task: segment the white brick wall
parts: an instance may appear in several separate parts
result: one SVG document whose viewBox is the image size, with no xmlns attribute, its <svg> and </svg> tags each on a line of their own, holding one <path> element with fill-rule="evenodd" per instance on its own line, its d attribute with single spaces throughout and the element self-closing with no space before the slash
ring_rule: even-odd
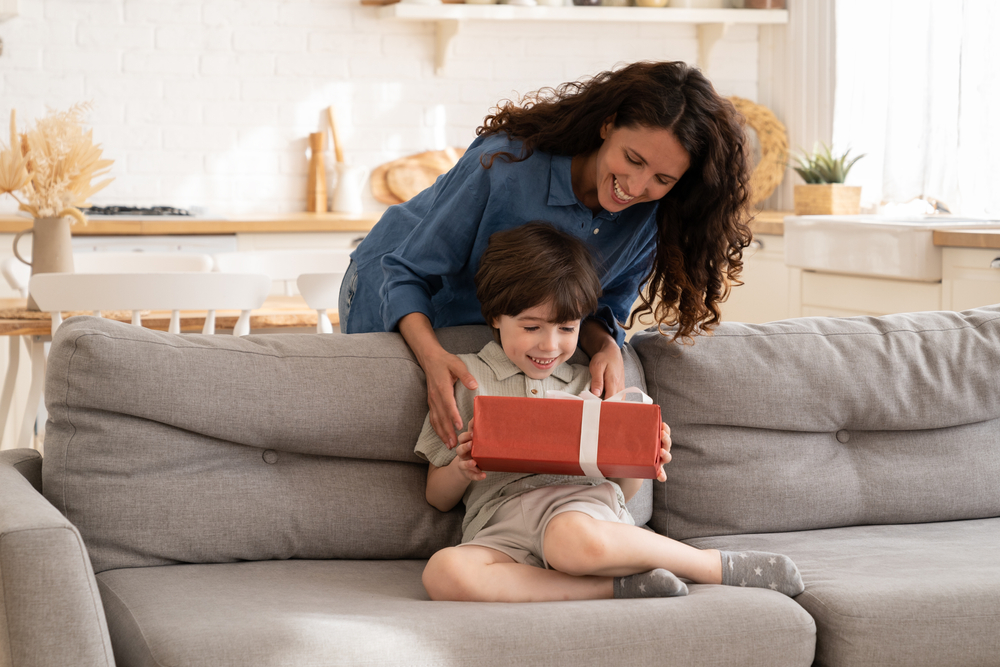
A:
<svg viewBox="0 0 1000 667">
<path fill-rule="evenodd" d="M 430 23 L 378 20 L 376 7 L 363 7 L 354 0 L 208 0 L 201 2 L 162 0 L 21 0 L 21 16 L 0 24 L 4 48 L 0 63 L 0 127 L 5 127 L 11 108 L 16 108 L 21 128 L 50 107 L 61 109 L 85 99 L 95 103 L 89 122 L 113 165 L 114 183 L 94 200 L 102 204 L 198 206 L 222 214 L 250 211 L 291 211 L 304 209 L 307 135 L 325 127 L 325 107 L 334 104 L 347 160 L 369 167 L 420 150 L 468 145 L 486 112 L 500 100 L 595 73 L 623 62 L 644 59 L 697 60 L 698 46 L 695 26 L 639 23 L 463 22 L 445 76 L 434 75 L 434 26 Z M 736 25 L 717 46 L 709 73 L 722 93 L 757 99 L 758 28 Z M 12 199 L 0 203 L 10 211 Z M 372 210 L 383 208 L 370 198 Z"/>
</svg>

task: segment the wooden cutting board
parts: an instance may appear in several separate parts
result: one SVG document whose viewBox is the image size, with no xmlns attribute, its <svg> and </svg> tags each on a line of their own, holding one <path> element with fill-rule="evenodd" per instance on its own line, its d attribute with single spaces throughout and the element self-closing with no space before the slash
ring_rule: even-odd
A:
<svg viewBox="0 0 1000 667">
<path fill-rule="evenodd" d="M 425 152 L 401 158 L 379 166 L 374 169 L 370 178 L 371 191 L 376 200 L 386 204 L 393 205 L 407 201 L 430 185 L 442 174 L 450 169 L 464 152 L 464 148 L 449 148 L 442 150 Z"/>
</svg>

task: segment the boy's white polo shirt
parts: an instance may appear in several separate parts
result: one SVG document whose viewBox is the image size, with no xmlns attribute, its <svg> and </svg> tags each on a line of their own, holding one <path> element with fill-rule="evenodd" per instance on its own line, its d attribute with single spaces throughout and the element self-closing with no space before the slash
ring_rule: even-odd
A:
<svg viewBox="0 0 1000 667">
<path fill-rule="evenodd" d="M 478 354 L 458 355 L 478 382 L 480 388 L 471 392 L 460 382 L 456 382 L 455 391 L 456 402 L 465 425 L 473 417 L 473 398 L 477 395 L 513 397 L 544 398 L 546 391 L 560 390 L 576 395 L 589 388 L 591 375 L 587 366 L 565 363 L 555 368 L 549 376 L 541 380 L 529 378 L 508 358 L 499 344 L 490 341 Z M 466 515 L 463 522 L 463 542 L 470 541 L 486 523 L 500 505 L 523 492 L 544 486 L 561 484 L 593 486 L 610 480 L 589 477 L 498 472 L 487 472 L 486 480 L 471 482 L 463 499 L 466 506 Z M 443 443 L 432 427 L 428 414 L 415 448 L 417 455 L 438 467 L 444 467 L 452 461 L 456 454 Z M 620 506 L 625 507 L 624 495 L 618 485 L 613 482 Z"/>
</svg>

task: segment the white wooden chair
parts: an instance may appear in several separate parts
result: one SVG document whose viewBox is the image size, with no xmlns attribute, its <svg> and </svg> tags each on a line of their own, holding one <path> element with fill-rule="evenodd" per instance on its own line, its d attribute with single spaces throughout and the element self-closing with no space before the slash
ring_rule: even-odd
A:
<svg viewBox="0 0 1000 667">
<path fill-rule="evenodd" d="M 344 275 L 343 273 L 309 273 L 300 275 L 297 280 L 297 287 L 309 307 L 317 311 L 317 333 L 334 333 L 333 327 L 326 310 L 338 309 L 340 288 Z"/>
<path fill-rule="evenodd" d="M 216 271 L 225 272 L 262 273 L 270 276 L 273 281 L 283 283 L 282 290 L 284 294 L 290 296 L 294 293 L 292 289 L 300 275 L 310 273 L 331 273 L 344 275 L 350 260 L 350 249 L 325 249 L 316 251 L 284 250 L 252 251 L 228 253 L 220 253 L 213 255 Z"/>
<path fill-rule="evenodd" d="M 126 310 L 132 312 L 132 324 L 141 325 L 141 310 L 172 311 L 168 332 L 180 334 L 180 310 L 203 310 L 208 312 L 202 333 L 211 334 L 215 332 L 215 311 L 221 309 L 241 310 L 241 314 L 234 330 L 233 335 L 246 335 L 250 331 L 250 311 L 261 307 L 268 294 L 271 278 L 262 274 L 171 272 L 152 273 L 88 274 L 39 274 L 32 277 L 29 290 L 41 310 L 52 314 L 52 332 L 53 336 L 62 322 L 62 311 L 89 310 L 96 316 L 107 310 Z"/>
<path fill-rule="evenodd" d="M 250 312 L 261 307 L 268 295 L 271 283 L 270 278 L 262 274 L 230 274 L 187 272 L 83 274 L 48 273 L 31 276 L 29 291 L 42 311 L 51 313 L 52 320 L 51 333 L 55 335 L 63 320 L 62 312 L 85 310 L 99 317 L 102 311 L 120 310 L 131 311 L 133 325 L 141 326 L 141 310 L 171 311 L 168 331 L 180 334 L 180 310 L 207 311 L 202 333 L 215 334 L 215 312 L 222 309 L 239 310 L 240 315 L 232 333 L 238 336 L 250 333 Z M 31 428 L 40 405 L 44 381 L 45 357 L 40 344 L 32 348 L 32 377 L 18 446 L 30 446 Z"/>
<path fill-rule="evenodd" d="M 76 273 L 131 273 L 154 272 L 211 272 L 215 264 L 210 254 L 167 252 L 86 252 L 74 254 L 74 269 Z M 0 271 L 11 288 L 19 292 L 23 299 L 27 297 L 28 285 L 31 275 L 31 267 L 14 257 L 5 260 L 0 267 Z"/>
<path fill-rule="evenodd" d="M 170 252 L 83 252 L 74 254 L 74 266 L 76 273 L 125 273 L 190 271 L 203 273 L 212 271 L 214 262 L 209 254 Z M 8 361 L 0 401 L 0 439 L 6 431 L 8 417 L 12 411 L 20 361 L 20 346 L 23 338 L 31 359 L 44 358 L 46 344 L 43 340 L 35 341 L 29 336 L 9 336 L 8 347 Z M 11 288 L 19 293 L 22 298 L 27 298 L 31 267 L 12 256 L 0 263 L 0 272 Z M 24 437 L 19 437 L 18 446 L 27 446 Z"/>
</svg>

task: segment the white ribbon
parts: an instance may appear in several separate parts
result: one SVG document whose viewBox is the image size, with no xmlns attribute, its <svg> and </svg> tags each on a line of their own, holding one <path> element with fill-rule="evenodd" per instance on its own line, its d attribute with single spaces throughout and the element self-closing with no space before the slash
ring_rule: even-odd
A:
<svg viewBox="0 0 1000 667">
<path fill-rule="evenodd" d="M 600 416 L 602 402 L 600 398 L 589 391 L 585 389 L 578 397 L 565 391 L 546 391 L 545 397 L 560 400 L 583 400 L 579 454 L 579 464 L 585 476 L 601 478 L 605 477 L 597 464 Z M 627 394 L 638 394 L 642 396 L 641 403 L 646 404 L 652 404 L 652 399 L 638 388 L 633 386 L 625 389 L 606 399 L 610 402 L 624 402 Z"/>
</svg>

